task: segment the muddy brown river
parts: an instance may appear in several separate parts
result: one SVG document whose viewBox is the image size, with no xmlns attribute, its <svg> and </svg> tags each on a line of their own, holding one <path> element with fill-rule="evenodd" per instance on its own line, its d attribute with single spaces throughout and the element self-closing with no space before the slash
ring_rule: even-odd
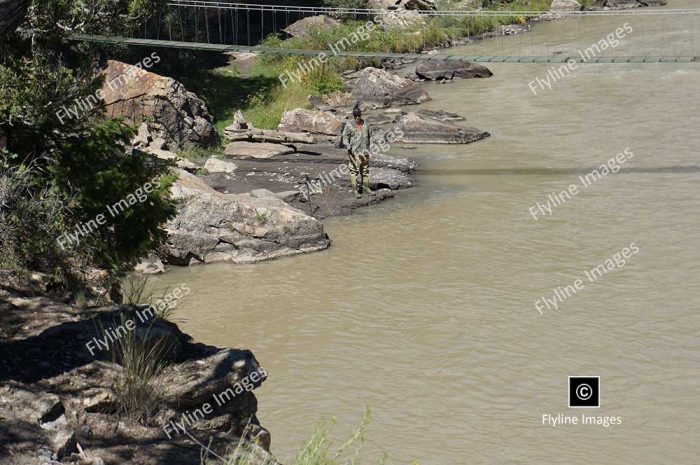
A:
<svg viewBox="0 0 700 465">
<path fill-rule="evenodd" d="M 311 433 L 321 417 L 337 417 L 337 446 L 359 422 L 366 405 L 373 411 L 363 463 L 376 463 L 386 451 L 389 464 L 695 464 L 700 453 L 698 406 L 700 387 L 700 63 L 688 64 L 587 64 L 535 95 L 527 83 L 547 75 L 550 64 L 489 64 L 495 75 L 488 79 L 423 84 L 433 99 L 422 107 L 465 114 L 468 124 L 491 132 L 490 139 L 465 146 L 423 146 L 393 151 L 420 159 L 418 185 L 385 204 L 361 210 L 354 216 L 324 220 L 334 245 L 327 251 L 249 266 L 213 265 L 178 268 L 154 280 L 157 288 L 188 283 L 194 293 L 181 302 L 174 319 L 197 340 L 223 347 L 249 347 L 271 376 L 258 391 L 260 422 L 272 432 L 272 450 L 284 463 Z M 632 30 L 610 54 L 671 49 L 700 56 L 700 38 L 681 33 L 697 27 L 697 16 L 568 19 L 534 26 L 530 33 L 480 42 L 448 53 L 516 54 L 523 49 L 573 52 L 585 49 L 629 21 Z M 567 377 L 573 375 L 600 376 L 600 409 L 568 408 Z M 583 417 L 619 418 L 622 424 L 581 424 Z M 549 418 L 577 417 L 578 424 L 552 424 Z M 695 1 L 669 1 L 671 7 L 696 7 Z M 575 185 L 576 194 L 561 194 Z"/>
</svg>

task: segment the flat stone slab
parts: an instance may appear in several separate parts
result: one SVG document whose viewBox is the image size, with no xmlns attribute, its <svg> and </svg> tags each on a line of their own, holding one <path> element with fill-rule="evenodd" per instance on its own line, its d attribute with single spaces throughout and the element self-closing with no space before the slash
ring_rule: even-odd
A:
<svg viewBox="0 0 700 465">
<path fill-rule="evenodd" d="M 212 173 L 225 173 L 229 174 L 234 172 L 238 168 L 234 163 L 222 160 L 215 158 L 210 158 L 205 162 L 204 168 L 208 171 Z"/>
<path fill-rule="evenodd" d="M 241 158 L 248 158 L 265 159 L 280 155 L 291 153 L 295 152 L 294 148 L 279 144 L 260 142 L 262 143 L 256 143 L 241 141 L 237 141 L 227 145 L 224 152 L 226 156 Z"/>
</svg>

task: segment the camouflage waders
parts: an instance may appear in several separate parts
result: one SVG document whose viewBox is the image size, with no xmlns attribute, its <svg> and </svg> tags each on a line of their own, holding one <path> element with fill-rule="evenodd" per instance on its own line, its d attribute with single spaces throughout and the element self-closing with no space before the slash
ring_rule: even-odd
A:
<svg viewBox="0 0 700 465">
<path fill-rule="evenodd" d="M 358 199 L 363 191 L 371 194 L 372 192 L 369 186 L 369 155 L 371 131 L 367 123 L 363 120 L 362 124 L 358 125 L 354 120 L 345 124 L 343 131 L 343 145 L 348 148 L 351 159 L 348 164 L 348 168 L 350 173 L 351 185 Z M 362 180 L 361 184 L 357 182 L 358 174 Z"/>
</svg>

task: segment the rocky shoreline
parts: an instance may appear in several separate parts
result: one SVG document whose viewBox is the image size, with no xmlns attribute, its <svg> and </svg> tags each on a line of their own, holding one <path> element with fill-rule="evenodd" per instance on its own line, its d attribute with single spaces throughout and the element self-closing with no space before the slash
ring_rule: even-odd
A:
<svg viewBox="0 0 700 465">
<path fill-rule="evenodd" d="M 109 61 L 106 69 L 107 83 L 120 80 L 122 75 L 136 76 L 128 90 L 118 89 L 105 92 L 106 104 L 111 116 L 122 116 L 140 127 L 133 141 L 133 149 L 150 157 L 154 163 L 172 164 L 178 178 L 170 191 L 179 204 L 177 216 L 166 225 L 168 240 L 159 253 L 137 267 L 139 271 L 162 272 L 166 265 L 183 266 L 224 261 L 243 264 L 321 250 L 330 246 L 331 241 L 324 231 L 322 220 L 328 216 L 347 215 L 357 209 L 393 198 L 399 190 L 415 185 L 416 159 L 390 155 L 393 145 L 420 144 L 467 144 L 489 137 L 488 132 L 463 125 L 464 116 L 443 112 L 407 109 L 431 99 L 426 91 L 416 82 L 383 69 L 370 67 L 343 74 L 347 91 L 309 98 L 308 107 L 286 111 L 277 129 L 262 129 L 251 126 L 240 111 L 224 132 L 224 150 L 199 159 L 184 159 L 176 154 L 183 140 L 206 146 L 219 141 L 212 135 L 213 119 L 203 101 L 177 81 L 115 61 Z M 356 199 L 349 183 L 347 151 L 338 144 L 343 125 L 349 121 L 352 108 L 359 102 L 373 131 L 370 165 L 370 186 L 374 193 Z M 420 68 L 420 74 L 434 80 L 489 77 L 493 74 L 484 66 L 467 63 L 448 64 L 436 61 Z"/>
<path fill-rule="evenodd" d="M 102 328 L 116 328 L 126 315 L 133 315 L 145 308 L 125 305 L 79 308 L 48 296 L 50 291 L 40 277 L 21 279 L 3 272 L 0 293 L 2 340 L 0 344 L 0 405 L 4 414 L 0 426 L 0 454 L 7 465 L 43 465 L 50 463 L 93 465 L 122 463 L 138 465 L 164 463 L 199 464 L 202 449 L 194 440 L 204 443 L 212 454 L 224 455 L 242 436 L 255 448 L 261 459 L 275 461 L 269 453 L 270 435 L 256 420 L 257 401 L 252 391 L 268 377 L 249 349 L 223 349 L 194 342 L 174 324 L 161 319 L 139 322 L 131 334 L 107 336 Z M 162 347 L 161 354 L 167 362 L 158 375 L 157 382 L 144 393 L 149 406 L 147 418 L 140 420 L 124 415 L 121 406 L 125 397 L 123 390 L 129 371 L 114 360 L 121 340 L 131 335 L 149 348 Z M 246 387 L 222 399 L 222 393 L 242 383 Z M 92 338 L 103 339 L 109 349 L 97 350 Z M 211 412 L 201 417 L 192 417 L 208 403 Z M 174 428 L 170 422 L 182 425 L 186 421 L 187 434 Z"/>
<path fill-rule="evenodd" d="M 107 107 L 111 116 L 120 115 L 141 126 L 134 147 L 196 175 L 177 181 L 173 189 L 177 198 L 184 200 L 175 219 L 168 224 L 169 241 L 159 254 L 164 264 L 185 265 L 223 261 L 247 263 L 326 249 L 331 243 L 319 221 L 329 216 L 352 214 L 354 210 L 393 198 L 398 190 L 413 187 L 417 160 L 389 155 L 390 148 L 370 160 L 370 183 L 376 194 L 355 200 L 347 174 L 337 175 L 346 163 L 344 150 L 337 147 L 339 133 L 356 102 L 361 105 L 378 141 L 384 143 L 392 131 L 402 131 L 396 144 L 467 144 L 489 137 L 488 131 L 462 125 L 463 116 L 423 110 L 413 111 L 407 109 L 431 99 L 419 82 L 429 80 L 447 82 L 457 78 L 489 78 L 493 72 L 480 64 L 437 61 L 419 63 L 409 77 L 397 75 L 406 63 L 387 63 L 384 69 L 371 67 L 343 74 L 346 91 L 309 99 L 308 107 L 292 109 L 284 114 L 278 129 L 258 129 L 248 124 L 239 112 L 234 123 L 223 132 L 227 142 L 222 156 L 199 160 L 180 159 L 175 152 L 183 141 L 206 144 L 216 140 L 213 122 L 204 102 L 177 81 L 140 70 L 131 72 L 128 65 L 111 61 L 105 73 L 112 80 L 127 72 L 142 76 L 126 91 L 106 92 Z M 648 2 L 633 0 L 605 0 L 585 8 L 574 0 L 555 0 L 544 20 L 558 19 L 557 12 L 587 9 L 615 9 L 647 6 Z M 513 25 L 469 40 L 528 31 L 530 27 Z M 291 27 L 286 31 L 291 35 L 304 33 L 306 27 Z M 164 270 L 163 265 L 154 267 L 140 266 L 141 270 Z M 447 46 L 462 45 L 464 41 L 451 41 Z M 664 0 L 653 0 L 652 5 L 664 5 Z M 324 25 L 329 27 L 338 23 L 329 19 Z M 410 15 L 411 10 L 399 9 L 400 13 Z"/>
<path fill-rule="evenodd" d="M 199 464 L 203 453 L 224 455 L 243 438 L 250 443 L 260 463 L 278 463 L 270 452 L 271 435 L 257 420 L 257 400 L 253 392 L 267 379 L 267 373 L 249 349 L 218 348 L 195 342 L 175 325 L 159 317 L 135 324 L 133 330 L 106 343 L 105 330 L 136 319 L 145 307 L 90 302 L 78 303 L 54 291 L 44 275 L 22 276 L 0 270 L 0 407 L 0 454 L 8 465 Z M 249 128 L 242 115 L 224 136 L 229 139 L 224 155 L 194 160 L 180 159 L 175 150 L 184 141 L 204 145 L 218 141 L 212 118 L 203 101 L 175 80 L 145 72 L 130 90 L 117 89 L 106 95 L 108 114 L 124 116 L 141 127 L 133 145 L 157 162 L 171 163 L 178 178 L 171 191 L 180 202 L 177 216 L 166 225 L 168 240 L 164 250 L 140 266 L 142 271 L 163 272 L 164 264 L 181 266 L 222 261 L 241 264 L 323 250 L 332 244 L 320 221 L 329 216 L 351 214 L 354 210 L 393 198 L 399 191 L 414 186 L 417 160 L 382 153 L 371 158 L 371 186 L 377 194 L 355 200 L 347 176 L 330 176 L 345 164 L 345 149 L 336 147 L 337 132 L 357 99 L 366 105 L 366 116 L 381 141 L 397 127 L 404 135 L 396 144 L 472 143 L 490 136 L 487 132 L 463 125 L 464 116 L 415 108 L 430 97 L 413 79 L 488 78 L 492 73 L 482 66 L 439 63 L 422 67 L 412 80 L 373 67 L 346 75 L 349 93 L 310 99 L 309 108 L 292 110 L 275 131 Z M 146 348 L 159 347 L 166 364 L 159 370 L 156 387 L 148 390 L 148 415 L 140 419 L 125 415 L 122 403 L 127 364 L 114 348 L 127 333 Z M 113 81 L 130 66 L 113 61 L 107 73 Z M 203 410 L 201 417 L 187 423 L 186 435 L 174 426 Z M 245 388 L 222 401 L 222 393 L 242 384 Z M 94 350 L 91 340 L 105 340 L 106 350 Z M 616 5 L 642 3 L 619 0 Z"/>
</svg>

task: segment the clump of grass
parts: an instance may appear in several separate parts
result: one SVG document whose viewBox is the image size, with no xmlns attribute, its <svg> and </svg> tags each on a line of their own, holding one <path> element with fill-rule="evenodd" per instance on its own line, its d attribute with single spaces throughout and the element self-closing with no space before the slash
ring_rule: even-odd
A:
<svg viewBox="0 0 700 465">
<path fill-rule="evenodd" d="M 138 305 L 143 303 L 145 290 L 150 279 L 146 276 L 133 275 L 128 277 L 123 288 L 123 292 L 124 302 L 129 305 Z M 145 299 L 152 299 L 152 294 L 149 294 Z"/>
<path fill-rule="evenodd" d="M 166 364 L 166 357 L 169 347 L 162 338 L 154 341 L 147 338 L 150 325 L 145 334 L 137 334 L 137 330 L 127 332 L 121 337 L 117 339 L 112 350 L 113 361 L 121 365 L 122 370 L 114 386 L 117 404 L 117 412 L 120 416 L 135 421 L 146 423 L 157 410 L 161 399 L 162 390 L 157 381 L 157 376 Z M 126 323 L 127 318 L 122 314 L 121 319 L 122 326 Z"/>
<path fill-rule="evenodd" d="M 149 306 L 153 308 L 156 319 L 167 320 L 171 317 L 175 310 L 175 305 L 162 305 L 158 303 L 163 300 L 168 292 L 167 286 L 158 298 L 151 292 L 145 293 L 150 280 L 148 276 L 136 275 L 130 275 L 126 280 L 124 287 L 124 300 L 126 304 L 140 306 Z"/>
<path fill-rule="evenodd" d="M 176 153 L 181 158 L 191 160 L 198 160 L 211 157 L 220 158 L 224 157 L 223 147 L 219 146 L 209 147 L 203 147 L 192 144 L 187 144 Z"/>
<path fill-rule="evenodd" d="M 336 419 L 323 420 L 311 437 L 300 449 L 291 465 L 359 465 L 366 431 L 371 419 L 371 412 L 367 409 L 359 426 L 350 437 L 335 452 L 331 451 L 332 444 L 331 435 Z M 202 464 L 211 465 L 215 464 L 226 465 L 269 465 L 278 463 L 270 458 L 263 458 L 259 447 L 241 438 L 234 449 L 223 461 L 211 461 L 203 460 Z"/>
<path fill-rule="evenodd" d="M 266 225 L 269 219 L 269 217 L 268 213 L 264 212 L 257 212 L 256 210 L 256 218 L 258 222 L 259 223 L 264 226 L 265 225 Z"/>
</svg>

